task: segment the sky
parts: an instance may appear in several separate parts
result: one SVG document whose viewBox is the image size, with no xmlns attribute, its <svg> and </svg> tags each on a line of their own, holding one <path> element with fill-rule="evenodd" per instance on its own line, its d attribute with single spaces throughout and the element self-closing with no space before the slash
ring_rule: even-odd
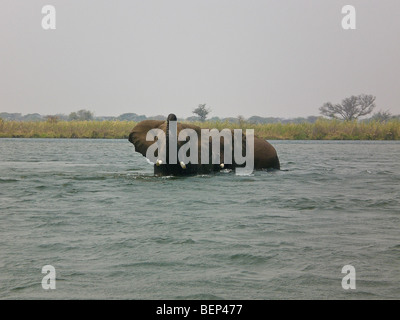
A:
<svg viewBox="0 0 400 320">
<path fill-rule="evenodd" d="M 97 116 L 114 116 L 130 112 L 149 116 L 175 114 L 179 117 L 190 117 L 194 108 L 203 103 L 212 110 L 210 117 L 259 116 L 289 118 L 319 115 L 319 107 L 326 102 L 339 103 L 343 98 L 364 93 L 376 96 L 377 109 L 400 115 L 400 0 L 353 0 L 349 1 L 329 0 L 115 0 L 34 0 L 0 0 L 0 112 L 37 113 L 44 115 L 61 113 L 66 114 L 82 109 L 90 110 Z M 356 30 L 342 29 L 342 7 L 349 4 L 356 8 Z M 56 10 L 56 30 L 42 29 L 43 5 L 53 5 Z"/>
</svg>

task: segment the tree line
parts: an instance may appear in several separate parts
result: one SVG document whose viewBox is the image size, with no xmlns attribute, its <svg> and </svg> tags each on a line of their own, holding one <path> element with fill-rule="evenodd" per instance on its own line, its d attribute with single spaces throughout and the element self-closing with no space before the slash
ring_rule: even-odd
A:
<svg viewBox="0 0 400 320">
<path fill-rule="evenodd" d="M 314 123 L 322 116 L 332 119 L 337 119 L 347 121 L 359 120 L 360 118 L 371 114 L 376 107 L 376 97 L 372 95 L 361 94 L 357 96 L 351 96 L 342 100 L 341 103 L 337 103 L 325 102 L 319 109 L 321 116 L 298 117 L 297 118 L 287 119 L 275 117 L 267 117 L 253 116 L 246 119 L 241 115 L 234 117 L 221 118 L 217 117 L 207 118 L 212 111 L 206 104 L 200 104 L 192 110 L 193 116 L 186 118 L 178 118 L 179 121 L 187 121 L 191 122 L 195 121 L 204 122 L 204 120 L 235 123 L 243 124 L 242 123 L 266 124 L 273 123 Z M 125 113 L 116 117 L 108 116 L 95 116 L 93 112 L 85 109 L 82 109 L 75 112 L 71 112 L 68 116 L 63 114 L 49 115 L 43 116 L 37 113 L 24 115 L 20 113 L 0 113 L 0 119 L 15 121 L 45 121 L 49 122 L 68 121 L 90 121 L 94 120 L 99 121 L 111 120 L 124 121 L 133 121 L 137 122 L 148 119 L 157 120 L 166 120 L 166 116 L 160 115 L 149 117 L 132 113 Z M 400 115 L 393 115 L 388 111 L 384 111 L 380 110 L 368 118 L 366 118 L 362 121 L 372 121 L 385 122 L 394 119 L 400 119 Z"/>
</svg>

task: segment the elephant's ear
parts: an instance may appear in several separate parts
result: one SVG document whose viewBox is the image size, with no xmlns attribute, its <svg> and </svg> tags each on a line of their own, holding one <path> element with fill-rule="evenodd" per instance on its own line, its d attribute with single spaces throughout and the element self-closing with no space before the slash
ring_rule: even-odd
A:
<svg viewBox="0 0 400 320">
<path fill-rule="evenodd" d="M 157 120 L 145 120 L 140 122 L 134 127 L 129 136 L 129 140 L 135 147 L 135 151 L 139 152 L 144 156 L 146 156 L 147 149 L 155 142 L 153 141 L 146 141 L 146 137 L 149 130 L 158 128 L 166 132 L 166 127 L 167 121 Z M 194 125 L 183 123 L 178 122 L 177 127 L 178 134 L 181 130 L 189 128 L 195 130 L 199 136 L 201 131 L 200 127 Z"/>
<path fill-rule="evenodd" d="M 140 122 L 134 127 L 129 136 L 129 140 L 135 147 L 135 151 L 139 152 L 144 156 L 146 156 L 147 149 L 155 142 L 153 141 L 146 141 L 146 136 L 148 132 L 152 129 L 158 128 L 167 121 L 157 120 L 145 120 Z"/>
</svg>

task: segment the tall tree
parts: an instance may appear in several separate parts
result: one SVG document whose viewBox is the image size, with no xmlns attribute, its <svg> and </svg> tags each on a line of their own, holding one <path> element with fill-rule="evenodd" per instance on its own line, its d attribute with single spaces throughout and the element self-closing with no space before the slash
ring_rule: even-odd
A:
<svg viewBox="0 0 400 320">
<path fill-rule="evenodd" d="M 92 112 L 84 109 L 80 110 L 79 111 L 70 113 L 69 118 L 69 120 L 78 120 L 82 121 L 93 120 L 94 116 Z"/>
<path fill-rule="evenodd" d="M 392 114 L 388 111 L 382 111 L 382 110 L 374 114 L 371 118 L 371 120 L 381 122 L 385 122 L 393 118 Z"/>
<path fill-rule="evenodd" d="M 376 96 L 362 94 L 358 96 L 352 96 L 348 98 L 343 99 L 341 104 L 333 104 L 329 102 L 325 103 L 322 107 L 319 108 L 321 114 L 328 117 L 333 118 L 340 118 L 346 121 L 349 121 L 357 119 L 360 117 L 370 114 L 376 106 L 375 103 Z"/>
<path fill-rule="evenodd" d="M 83 110 L 85 109 L 77 111 L 77 114 L 80 120 L 93 120 L 94 116 L 92 112 L 87 110 Z"/>
<path fill-rule="evenodd" d="M 240 128 L 243 128 L 244 125 L 246 120 L 244 116 L 240 115 L 237 116 L 237 117 Z"/>
<path fill-rule="evenodd" d="M 204 122 L 207 117 L 207 116 L 211 111 L 211 109 L 207 109 L 206 106 L 206 104 L 199 104 L 199 106 L 191 112 L 198 115 L 200 119 L 200 121 Z"/>
</svg>

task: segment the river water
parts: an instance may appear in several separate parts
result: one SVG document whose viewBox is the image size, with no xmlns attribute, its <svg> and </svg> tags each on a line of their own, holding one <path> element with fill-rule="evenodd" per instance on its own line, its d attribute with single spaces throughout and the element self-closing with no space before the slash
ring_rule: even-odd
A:
<svg viewBox="0 0 400 320">
<path fill-rule="evenodd" d="M 366 141 L 269 141 L 276 147 L 283 171 L 257 172 L 250 176 L 238 176 L 231 172 L 189 177 L 153 177 L 153 167 L 125 140 L 31 139 L 0 139 L 0 299 L 400 299 L 400 142 Z M 42 289 L 42 268 L 45 264 L 54 266 L 56 290 Z M 347 265 L 354 266 L 356 288 L 345 290 L 342 286 L 342 268 Z"/>
</svg>

